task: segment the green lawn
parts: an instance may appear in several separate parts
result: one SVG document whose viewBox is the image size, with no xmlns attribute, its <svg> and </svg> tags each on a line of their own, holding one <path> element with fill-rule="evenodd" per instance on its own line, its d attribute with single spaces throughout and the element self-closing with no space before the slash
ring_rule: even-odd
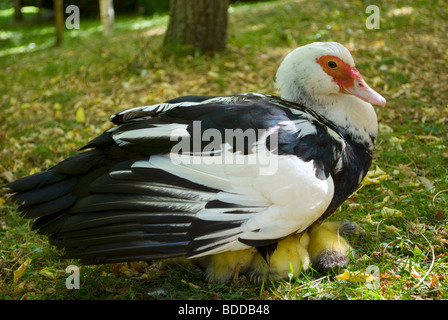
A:
<svg viewBox="0 0 448 320">
<path fill-rule="evenodd" d="M 80 289 L 68 290 L 65 285 L 67 266 L 78 262 L 58 260 L 58 252 L 47 244 L 46 239 L 30 232 L 30 222 L 18 217 L 16 207 L 0 197 L 0 299 L 333 299 L 448 299 L 448 76 L 447 72 L 448 54 L 448 6 L 446 1 L 377 1 L 381 19 L 380 28 L 369 30 L 365 26 L 367 1 L 342 1 L 331 0 L 309 1 L 292 0 L 232 6 L 231 10 L 227 51 L 210 57 L 186 52 L 177 56 L 161 55 L 160 48 L 168 20 L 166 16 L 146 17 L 140 16 L 116 17 L 115 34 L 109 39 L 102 38 L 100 22 L 94 19 L 81 20 L 80 30 L 65 30 L 63 46 L 54 48 L 54 31 L 51 21 L 32 22 L 36 12 L 26 8 L 25 22 L 19 25 L 12 24 L 12 9 L 0 9 L 0 186 L 12 180 L 50 167 L 72 154 L 85 143 L 109 127 L 108 116 L 122 109 L 161 102 L 181 95 L 196 94 L 225 94 L 253 91 L 277 94 L 273 81 L 276 70 L 283 57 L 297 46 L 314 41 L 339 41 L 350 49 L 365 80 L 388 100 L 387 107 L 377 109 L 380 127 L 377 151 L 370 178 L 330 219 L 355 221 L 360 228 L 349 240 L 355 251 L 347 268 L 352 278 L 336 277 L 344 272 L 318 273 L 311 270 L 291 281 L 266 283 L 262 286 L 251 284 L 244 276 L 227 285 L 207 285 L 199 269 L 176 261 L 167 261 L 82 267 Z M 379 287 L 366 286 L 362 276 L 371 265 L 380 272 Z M 79 117 L 80 110 L 85 112 L 85 120 Z"/>
</svg>

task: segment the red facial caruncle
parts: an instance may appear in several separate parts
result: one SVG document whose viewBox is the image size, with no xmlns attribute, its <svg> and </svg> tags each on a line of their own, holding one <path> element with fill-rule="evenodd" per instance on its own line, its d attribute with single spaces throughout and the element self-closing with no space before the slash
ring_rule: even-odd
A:
<svg viewBox="0 0 448 320">
<path fill-rule="evenodd" d="M 349 65 L 336 56 L 326 55 L 316 59 L 317 63 L 321 66 L 325 73 L 331 76 L 338 85 L 341 93 L 351 94 L 363 100 L 372 104 L 384 106 L 386 104 L 386 100 L 379 94 L 368 86 L 357 69 Z"/>
</svg>

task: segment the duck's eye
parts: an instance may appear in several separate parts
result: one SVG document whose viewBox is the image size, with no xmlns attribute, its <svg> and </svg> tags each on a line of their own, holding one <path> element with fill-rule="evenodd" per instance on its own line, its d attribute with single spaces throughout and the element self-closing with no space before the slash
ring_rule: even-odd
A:
<svg viewBox="0 0 448 320">
<path fill-rule="evenodd" d="M 333 69 L 337 67 L 338 66 L 336 62 L 334 61 L 328 61 L 327 64 L 327 66 Z"/>
</svg>

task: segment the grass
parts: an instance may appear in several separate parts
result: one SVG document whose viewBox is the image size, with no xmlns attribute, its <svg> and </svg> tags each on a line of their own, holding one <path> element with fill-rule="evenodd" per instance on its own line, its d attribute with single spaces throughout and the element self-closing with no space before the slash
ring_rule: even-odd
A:
<svg viewBox="0 0 448 320">
<path fill-rule="evenodd" d="M 309 1 L 296 0 L 238 5 L 231 8 L 227 51 L 213 56 L 185 53 L 178 56 L 162 56 L 159 51 L 168 19 L 164 16 L 148 17 L 134 16 L 116 17 L 115 34 L 109 39 L 102 38 L 99 20 L 82 18 L 80 30 L 65 31 L 62 47 L 53 47 L 53 28 L 50 21 L 32 22 L 33 10 L 24 16 L 29 20 L 19 25 L 12 24 L 11 9 L 0 10 L 0 179 L 0 184 L 50 167 L 70 155 L 89 140 L 109 127 L 109 115 L 126 108 L 161 102 L 181 95 L 196 94 L 226 94 L 251 91 L 277 94 L 272 81 L 282 57 L 298 45 L 314 41 L 339 41 L 352 51 L 358 67 L 368 83 L 388 99 L 387 107 L 377 109 L 380 127 L 377 151 L 372 169 L 381 169 L 342 205 L 331 218 L 356 222 L 360 228 L 349 238 L 355 253 L 346 269 L 353 275 L 366 272 L 369 266 L 376 266 L 380 273 L 379 287 L 375 288 L 353 278 L 341 280 L 335 276 L 344 272 L 320 273 L 310 270 L 295 280 L 253 285 L 244 276 L 229 285 L 209 285 L 198 269 L 175 260 L 100 266 L 82 266 L 80 290 L 68 290 L 65 286 L 67 266 L 78 262 L 58 260 L 58 253 L 45 239 L 30 231 L 30 222 L 20 218 L 12 204 L 0 198 L 0 299 L 208 299 L 213 300 L 264 299 L 274 300 L 313 299 L 447 299 L 448 273 L 448 155 L 447 54 L 448 8 L 444 1 L 377 1 L 381 18 L 380 30 L 368 30 L 365 26 L 367 2 L 358 1 L 342 2 L 331 0 Z M 75 112 L 81 108 L 86 112 L 85 120 L 77 122 Z"/>
</svg>

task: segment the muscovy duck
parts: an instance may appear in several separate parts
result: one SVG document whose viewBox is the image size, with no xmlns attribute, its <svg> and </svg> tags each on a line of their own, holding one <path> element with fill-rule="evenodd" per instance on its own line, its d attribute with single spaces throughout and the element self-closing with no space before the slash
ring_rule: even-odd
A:
<svg viewBox="0 0 448 320">
<path fill-rule="evenodd" d="M 224 282 L 240 271 L 250 271 L 256 279 L 263 279 L 262 273 L 278 278 L 287 277 L 290 272 L 290 261 L 294 260 L 299 269 L 313 263 L 330 266 L 328 252 L 344 257 L 349 245 L 338 237 L 344 227 L 339 224 L 320 223 L 338 208 L 362 181 L 371 163 L 377 135 L 377 116 L 371 104 L 385 105 L 385 99 L 367 85 L 356 68 L 352 56 L 343 45 L 333 42 L 317 42 L 299 47 L 287 55 L 277 71 L 276 82 L 282 97 L 257 93 L 246 93 L 223 96 L 185 96 L 159 104 L 134 108 L 117 113 L 110 119 L 116 125 L 81 148 L 82 152 L 61 162 L 49 170 L 20 179 L 7 185 L 8 191 L 24 217 L 34 219 L 33 229 L 49 237 L 51 243 L 64 250 L 66 258 L 75 258 L 86 264 L 92 264 L 147 260 L 182 256 L 199 261 L 205 266 L 208 279 Z"/>
</svg>

